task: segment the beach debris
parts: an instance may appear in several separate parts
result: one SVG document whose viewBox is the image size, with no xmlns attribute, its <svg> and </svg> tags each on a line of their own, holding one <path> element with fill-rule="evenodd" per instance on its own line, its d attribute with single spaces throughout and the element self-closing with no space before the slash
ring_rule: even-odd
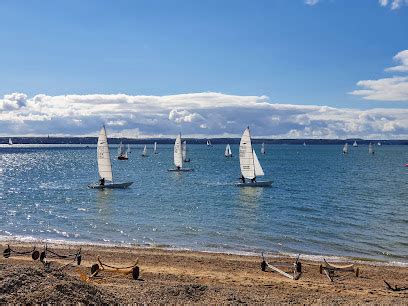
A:
<svg viewBox="0 0 408 306">
<path fill-rule="evenodd" d="M 324 264 L 320 264 L 319 269 L 320 275 L 324 272 L 331 282 L 333 282 L 336 276 L 339 279 L 343 277 L 337 276 L 335 274 L 335 272 L 348 272 L 352 273 L 357 277 L 359 277 L 360 272 L 359 268 L 354 266 L 354 264 L 346 265 L 337 265 L 329 263 L 324 259 Z"/>
<path fill-rule="evenodd" d="M 70 265 L 76 262 L 78 266 L 81 264 L 82 257 L 81 254 L 81 248 L 75 253 L 63 255 L 59 254 L 54 251 L 50 250 L 47 245 L 46 245 L 40 255 L 40 260 L 44 265 L 44 266 L 47 271 L 50 267 L 50 263 L 47 259 L 48 257 L 52 258 L 65 259 L 71 259 L 71 261 L 64 265 L 58 268 L 58 270 L 61 270 Z"/>
<path fill-rule="evenodd" d="M 137 280 L 139 277 L 140 273 L 140 269 L 138 265 L 138 258 L 133 265 L 124 267 L 119 267 L 113 266 L 106 264 L 101 261 L 100 256 L 98 256 L 97 259 L 98 263 L 93 264 L 91 267 L 91 274 L 89 278 L 95 277 L 99 272 L 104 270 L 109 271 L 120 273 L 122 273 L 126 275 L 132 274 L 133 279 Z"/>
<path fill-rule="evenodd" d="M 277 262 L 271 263 L 267 262 L 266 258 L 265 258 L 263 252 L 262 255 L 261 270 L 265 272 L 267 268 L 293 280 L 298 280 L 300 277 L 302 273 L 302 267 L 301 263 L 299 259 L 300 257 L 300 253 L 297 257 L 295 262 L 291 264 L 287 263 Z M 293 268 L 293 274 L 288 274 L 292 272 L 286 272 L 279 268 L 277 267 Z"/>
<path fill-rule="evenodd" d="M 386 283 L 387 288 L 393 291 L 403 291 L 408 290 L 408 287 L 398 287 L 396 284 L 395 287 L 392 287 L 388 282 L 384 280 L 385 285 Z"/>
<path fill-rule="evenodd" d="M 13 249 L 8 245 L 7 244 L 7 248 L 3 251 L 3 255 L 5 258 L 9 258 L 11 255 L 18 256 L 22 256 L 26 255 L 31 254 L 31 258 L 34 260 L 37 260 L 40 256 L 40 254 L 38 250 L 37 251 L 35 245 L 32 250 L 28 251 L 17 251 Z"/>
</svg>

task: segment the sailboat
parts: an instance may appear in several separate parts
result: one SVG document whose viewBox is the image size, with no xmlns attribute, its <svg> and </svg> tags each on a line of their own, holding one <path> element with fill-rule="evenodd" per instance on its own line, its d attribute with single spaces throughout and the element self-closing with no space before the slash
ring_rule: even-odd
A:
<svg viewBox="0 0 408 306">
<path fill-rule="evenodd" d="M 103 126 L 100 132 L 98 140 L 97 149 L 98 173 L 99 171 L 100 183 L 98 184 L 92 184 L 87 187 L 97 189 L 101 189 L 108 188 L 106 189 L 126 188 L 130 186 L 134 182 L 118 183 L 114 183 L 110 156 L 109 149 L 105 127 Z M 109 183 L 105 183 L 108 181 Z"/>
<path fill-rule="evenodd" d="M 154 146 L 153 151 L 154 149 L 154 154 L 158 154 L 157 149 L 157 142 L 154 142 Z"/>
<path fill-rule="evenodd" d="M 187 158 L 187 143 L 185 140 L 182 144 L 182 151 L 183 161 L 186 162 L 190 162 L 190 158 Z"/>
<path fill-rule="evenodd" d="M 358 147 L 358 145 L 356 141 L 354 141 L 353 146 L 354 147 Z"/>
<path fill-rule="evenodd" d="M 147 147 L 145 144 L 143 151 L 141 155 L 143 157 L 147 157 L 148 156 Z"/>
<path fill-rule="evenodd" d="M 206 146 L 211 146 L 212 145 L 210 140 L 207 140 L 206 144 L 208 145 Z"/>
<path fill-rule="evenodd" d="M 168 169 L 168 171 L 183 172 L 193 171 L 193 169 L 185 168 L 183 168 L 183 158 L 182 147 L 181 132 L 177 137 L 175 141 L 174 148 L 174 164 L 176 168 L 172 169 Z"/>
<path fill-rule="evenodd" d="M 128 155 L 126 149 L 125 151 L 125 147 L 122 142 L 123 141 L 121 141 L 118 148 L 118 160 L 128 160 Z"/>
<path fill-rule="evenodd" d="M 266 154 L 265 148 L 265 144 L 263 143 L 262 142 L 261 149 L 261 154 Z"/>
<path fill-rule="evenodd" d="M 348 143 L 345 143 L 344 147 L 343 148 L 343 154 L 348 154 Z"/>
<path fill-rule="evenodd" d="M 228 158 L 232 157 L 232 152 L 229 144 L 227 144 L 224 155 L 226 156 L 224 157 L 230 157 Z"/>
<path fill-rule="evenodd" d="M 273 181 L 256 181 L 256 178 L 260 176 L 264 176 L 264 172 L 261 166 L 257 157 L 256 153 L 252 147 L 250 131 L 248 126 L 244 131 L 240 143 L 239 154 L 240 160 L 241 178 L 242 182 L 236 184 L 237 186 L 244 187 L 266 187 L 271 185 Z"/>
<path fill-rule="evenodd" d="M 377 146 L 381 146 L 382 145 L 380 141 L 379 143 L 378 141 Z"/>
<path fill-rule="evenodd" d="M 128 144 L 127 147 L 127 152 L 128 154 L 131 153 L 130 144 Z"/>
<path fill-rule="evenodd" d="M 368 150 L 368 151 L 370 155 L 374 155 L 374 152 L 373 147 L 371 143 L 369 143 Z"/>
<path fill-rule="evenodd" d="M 9 145 L 13 145 L 12 139 L 10 138 L 9 137 L 8 143 Z"/>
<path fill-rule="evenodd" d="M 304 141 L 303 146 L 306 146 L 306 143 Z"/>
</svg>

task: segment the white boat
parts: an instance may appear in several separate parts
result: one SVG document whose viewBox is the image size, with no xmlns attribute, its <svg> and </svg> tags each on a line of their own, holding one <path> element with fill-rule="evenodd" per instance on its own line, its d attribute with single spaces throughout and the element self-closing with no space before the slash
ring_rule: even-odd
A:
<svg viewBox="0 0 408 306">
<path fill-rule="evenodd" d="M 348 143 L 344 143 L 346 144 L 343 146 L 343 154 L 348 154 Z"/>
<path fill-rule="evenodd" d="M 381 146 L 382 145 L 380 141 L 379 143 L 378 141 L 377 146 Z"/>
<path fill-rule="evenodd" d="M 9 145 L 13 145 L 12 139 L 10 138 L 9 137 L 8 143 Z"/>
<path fill-rule="evenodd" d="M 206 146 L 211 146 L 212 145 L 210 140 L 207 140 L 206 144 L 208 145 Z"/>
<path fill-rule="evenodd" d="M 358 147 L 358 145 L 356 141 L 354 141 L 353 146 L 354 147 Z"/>
<path fill-rule="evenodd" d="M 235 185 L 242 187 L 264 187 L 272 185 L 272 181 L 256 181 L 256 178 L 260 176 L 264 176 L 264 172 L 261 166 L 257 157 L 256 153 L 252 147 L 250 131 L 248 126 L 244 131 L 240 141 L 239 156 L 240 160 L 241 178 L 242 182 Z"/>
<path fill-rule="evenodd" d="M 121 141 L 118 148 L 118 160 L 128 160 L 128 155 L 126 149 L 125 151 L 125 147 L 122 142 L 123 141 Z"/>
<path fill-rule="evenodd" d="M 168 169 L 168 171 L 181 172 L 186 172 L 193 171 L 193 169 L 185 168 L 183 168 L 183 158 L 182 147 L 181 132 L 177 137 L 175 141 L 174 148 L 174 162 L 175 168 L 173 169 Z"/>
<path fill-rule="evenodd" d="M 374 150 L 372 145 L 373 144 L 369 143 L 368 150 L 369 154 L 372 155 L 374 154 Z"/>
<path fill-rule="evenodd" d="M 303 146 L 306 146 L 306 143 L 304 141 Z"/>
<path fill-rule="evenodd" d="M 141 156 L 146 157 L 148 156 L 147 147 L 145 144 L 142 154 L 141 155 Z"/>
<path fill-rule="evenodd" d="M 99 184 L 92 184 L 87 187 L 97 189 L 107 189 L 126 188 L 133 184 L 133 182 L 118 183 L 114 183 L 109 149 L 105 127 L 103 126 L 100 132 L 98 140 L 97 148 L 97 152 L 98 170 L 100 179 Z"/>
<path fill-rule="evenodd" d="M 224 155 L 226 156 L 224 157 L 230 157 L 228 158 L 232 157 L 232 153 L 231 148 L 229 144 L 227 144 Z"/>
<path fill-rule="evenodd" d="M 265 144 L 263 143 L 262 142 L 261 149 L 261 154 L 266 154 L 265 148 Z"/>
<path fill-rule="evenodd" d="M 187 158 L 187 142 L 185 141 L 183 141 L 182 146 L 182 151 L 183 161 L 186 162 L 190 162 L 190 158 Z"/>
<path fill-rule="evenodd" d="M 157 149 L 157 142 L 154 142 L 154 145 L 153 150 L 154 154 L 158 154 Z"/>
</svg>

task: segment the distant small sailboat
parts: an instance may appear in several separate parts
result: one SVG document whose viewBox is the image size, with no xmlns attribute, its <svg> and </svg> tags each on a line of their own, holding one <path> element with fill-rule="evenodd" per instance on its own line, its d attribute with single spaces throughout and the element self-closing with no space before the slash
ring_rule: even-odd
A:
<svg viewBox="0 0 408 306">
<path fill-rule="evenodd" d="M 190 158 L 187 158 L 187 142 L 185 141 L 183 141 L 182 146 L 182 151 L 183 161 L 186 162 L 190 162 Z"/>
<path fill-rule="evenodd" d="M 377 146 L 381 146 L 382 144 L 383 143 L 379 142 L 378 141 Z"/>
<path fill-rule="evenodd" d="M 128 155 L 126 149 L 125 151 L 125 147 L 122 142 L 123 141 L 121 141 L 118 148 L 118 160 L 128 160 Z"/>
<path fill-rule="evenodd" d="M 348 154 L 348 143 L 345 143 L 344 147 L 343 148 L 343 154 Z"/>
<path fill-rule="evenodd" d="M 147 145 L 145 145 L 142 153 L 141 156 L 146 157 L 148 156 L 147 147 Z"/>
<path fill-rule="evenodd" d="M 211 141 L 209 140 L 207 140 L 207 146 L 212 146 Z"/>
<path fill-rule="evenodd" d="M 128 144 L 127 147 L 127 152 L 130 153 L 131 153 L 130 144 Z"/>
<path fill-rule="evenodd" d="M 250 133 L 249 126 L 244 131 L 240 142 L 239 153 L 241 174 L 241 178 L 242 182 L 236 184 L 237 186 L 242 187 L 266 187 L 271 185 L 273 181 L 256 181 L 256 178 L 260 176 L 264 176 L 264 172 L 260 164 L 255 151 L 252 146 Z"/>
<path fill-rule="evenodd" d="M 12 139 L 10 138 L 9 137 L 8 143 L 9 145 L 13 145 Z"/>
<path fill-rule="evenodd" d="M 303 142 L 303 146 L 306 146 L 306 144 L 307 143 Z"/>
<path fill-rule="evenodd" d="M 370 144 L 369 142 L 368 151 L 370 155 L 374 155 L 374 151 L 373 147 L 371 143 Z"/>
<path fill-rule="evenodd" d="M 227 144 L 224 155 L 229 158 L 232 157 L 232 153 L 231 148 L 229 144 Z"/>
<path fill-rule="evenodd" d="M 157 142 L 154 142 L 153 152 L 154 154 L 158 154 L 157 149 Z"/>
<path fill-rule="evenodd" d="M 261 148 L 261 154 L 266 154 L 265 145 L 266 144 L 262 143 Z"/>
<path fill-rule="evenodd" d="M 354 141 L 353 146 L 354 147 L 358 147 L 358 145 L 356 141 Z"/>
<path fill-rule="evenodd" d="M 133 184 L 133 182 L 119 183 L 113 183 L 113 177 L 112 168 L 110 156 L 109 149 L 105 127 L 103 126 L 98 137 L 97 152 L 98 170 L 100 179 L 99 184 L 92 184 L 87 187 L 97 189 L 105 189 L 103 188 L 111 189 L 122 188 L 120 189 L 126 188 Z M 111 182 L 106 184 L 106 181 Z"/>
<path fill-rule="evenodd" d="M 184 172 L 193 171 L 193 169 L 185 168 L 183 168 L 183 155 L 182 151 L 183 151 L 182 147 L 181 132 L 177 137 L 175 141 L 174 148 L 174 162 L 175 168 L 173 169 L 168 169 L 168 171 L 177 172 Z"/>
</svg>

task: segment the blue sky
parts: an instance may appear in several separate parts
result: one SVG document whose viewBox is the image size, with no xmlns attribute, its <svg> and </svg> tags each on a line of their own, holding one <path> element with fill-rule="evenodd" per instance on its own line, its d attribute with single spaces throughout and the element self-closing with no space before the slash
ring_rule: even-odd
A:
<svg viewBox="0 0 408 306">
<path fill-rule="evenodd" d="M 27 101 L 42 93 L 48 96 L 102 94 L 108 95 L 121 93 L 131 96 L 164 96 L 208 92 L 220 93 L 230 96 L 268 96 L 268 103 L 327 106 L 341 109 L 353 108 L 365 111 L 388 108 L 406 110 L 408 105 L 408 80 L 398 80 L 398 93 L 393 94 L 384 80 L 394 77 L 407 77 L 406 71 L 384 71 L 401 63 L 392 58 L 408 48 L 408 4 L 406 0 L 329 0 L 311 1 L 312 6 L 301 0 L 244 0 L 104 1 L 14 1 L 0 1 L 0 96 L 24 92 Z M 381 91 L 377 96 L 363 92 L 350 93 L 362 89 L 379 90 L 356 84 L 366 80 L 380 80 Z M 25 133 L 20 126 L 9 133 Z M 401 7 L 391 7 L 397 1 Z M 179 111 L 184 105 L 176 105 Z M 214 135 L 222 131 L 212 131 Z M 195 110 L 187 109 L 191 114 Z"/>
</svg>

